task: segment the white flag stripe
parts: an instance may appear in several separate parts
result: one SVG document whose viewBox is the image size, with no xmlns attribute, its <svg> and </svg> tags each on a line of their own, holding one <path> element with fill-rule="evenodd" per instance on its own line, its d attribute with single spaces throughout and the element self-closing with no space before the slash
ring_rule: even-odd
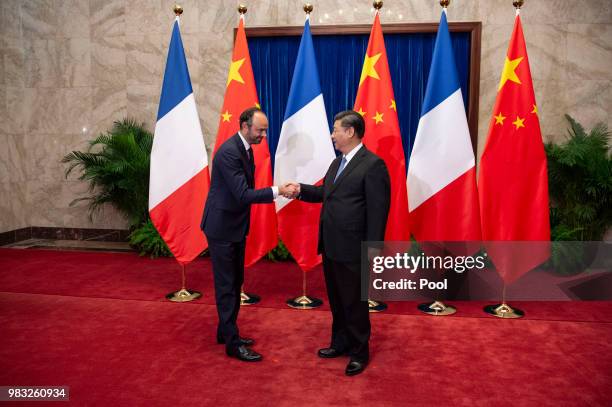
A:
<svg viewBox="0 0 612 407">
<path fill-rule="evenodd" d="M 409 210 L 413 211 L 424 202 L 463 174 L 475 165 L 474 154 L 472 150 L 468 126 L 465 114 L 461 89 L 459 89 L 423 116 L 420 119 L 409 164 L 407 180 L 409 204 Z"/>
<path fill-rule="evenodd" d="M 335 156 L 330 134 L 327 122 L 323 96 L 319 95 L 290 117 L 283 123 L 275 156 L 274 183 L 279 186 L 288 181 L 295 181 L 310 184 L 316 183 L 323 178 Z M 280 196 L 276 201 L 276 212 L 280 210 L 291 201 Z"/>
<path fill-rule="evenodd" d="M 149 208 L 152 209 L 183 185 L 207 166 L 208 162 L 203 137 L 193 93 L 191 93 L 156 123 L 153 149 L 151 153 L 151 162 L 158 165 L 151 165 L 151 182 L 149 194 Z"/>
</svg>

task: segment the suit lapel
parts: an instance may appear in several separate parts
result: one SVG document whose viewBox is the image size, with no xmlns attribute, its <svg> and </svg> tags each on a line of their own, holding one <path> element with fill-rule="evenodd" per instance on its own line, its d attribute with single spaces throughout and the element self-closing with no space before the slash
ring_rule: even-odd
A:
<svg viewBox="0 0 612 407">
<path fill-rule="evenodd" d="M 334 183 L 332 178 L 333 185 L 330 189 L 329 194 L 333 193 L 337 188 L 338 186 L 344 179 L 348 177 L 353 170 L 363 163 L 362 157 L 366 155 L 367 151 L 365 146 L 362 146 L 356 154 L 349 162 L 346 167 Z M 337 171 L 337 169 L 333 174 L 334 178 Z M 336 170 L 339 165 L 337 163 Z"/>
</svg>

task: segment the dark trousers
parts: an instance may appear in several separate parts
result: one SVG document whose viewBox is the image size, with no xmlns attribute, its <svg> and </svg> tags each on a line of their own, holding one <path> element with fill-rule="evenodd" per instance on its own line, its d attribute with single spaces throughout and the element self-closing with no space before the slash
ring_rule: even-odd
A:
<svg viewBox="0 0 612 407">
<path fill-rule="evenodd" d="M 360 263 L 345 263 L 334 261 L 323 255 L 324 273 L 329 301 L 333 319 L 332 328 L 331 347 L 339 351 L 348 353 L 352 360 L 366 362 L 369 358 L 369 348 L 368 344 L 370 336 L 371 328 L 369 317 L 368 301 L 361 301 L 360 294 L 361 294 Z"/>
<path fill-rule="evenodd" d="M 230 242 L 208 239 L 209 249 L 212 261 L 215 290 L 216 305 L 219 319 L 217 331 L 217 335 L 218 339 L 224 339 L 227 348 L 236 348 L 240 345 L 239 340 L 239 331 L 237 325 L 237 318 L 240 307 L 240 297 L 241 289 L 244 279 L 244 269 L 245 241 L 239 242 Z"/>
</svg>

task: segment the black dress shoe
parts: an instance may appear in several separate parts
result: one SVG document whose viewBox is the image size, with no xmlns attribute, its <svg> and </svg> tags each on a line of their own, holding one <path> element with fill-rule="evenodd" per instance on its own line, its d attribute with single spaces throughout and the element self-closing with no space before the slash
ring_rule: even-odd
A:
<svg viewBox="0 0 612 407">
<path fill-rule="evenodd" d="M 367 362 L 361 362 L 353 360 L 351 360 L 348 364 L 345 370 L 345 374 L 348 376 L 351 376 L 359 374 L 364 371 L 365 367 L 367 366 Z"/>
<path fill-rule="evenodd" d="M 335 358 L 341 356 L 345 354 L 345 352 L 339 351 L 335 349 L 330 347 L 331 348 L 323 348 L 318 350 L 318 356 L 322 358 Z"/>
<path fill-rule="evenodd" d="M 262 355 L 256 352 L 255 351 L 244 346 L 240 346 L 237 348 L 226 348 L 226 352 L 228 356 L 235 357 L 240 360 L 250 362 L 256 362 L 262 360 Z"/>
<path fill-rule="evenodd" d="M 239 337 L 240 345 L 247 346 L 251 346 L 256 342 L 253 340 L 255 339 Z M 220 337 L 217 337 L 217 343 L 220 344 L 225 344 L 225 342 L 224 338 Z"/>
</svg>

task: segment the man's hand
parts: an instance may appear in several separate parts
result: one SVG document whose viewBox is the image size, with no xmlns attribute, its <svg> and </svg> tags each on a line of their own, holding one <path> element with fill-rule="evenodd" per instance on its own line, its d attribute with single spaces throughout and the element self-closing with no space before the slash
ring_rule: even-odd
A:
<svg viewBox="0 0 612 407">
<path fill-rule="evenodd" d="M 300 184 L 295 182 L 289 182 L 279 186 L 279 194 L 288 199 L 295 199 L 300 193 Z"/>
</svg>

